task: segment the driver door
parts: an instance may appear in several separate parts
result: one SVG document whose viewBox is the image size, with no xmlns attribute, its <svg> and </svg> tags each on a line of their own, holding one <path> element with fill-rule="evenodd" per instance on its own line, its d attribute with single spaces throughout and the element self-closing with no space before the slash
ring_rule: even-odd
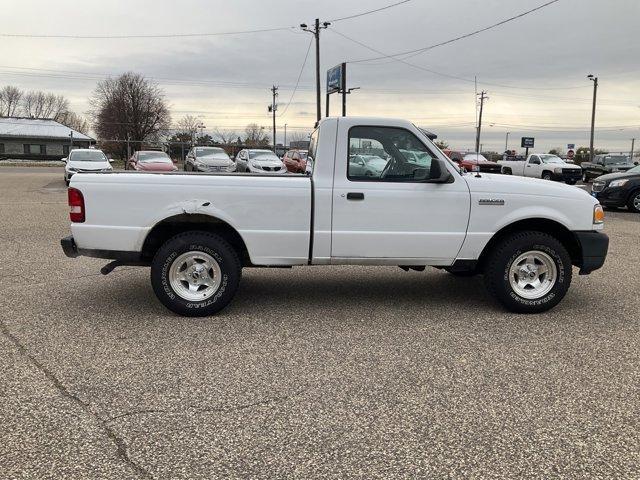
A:
<svg viewBox="0 0 640 480">
<path fill-rule="evenodd" d="M 456 257 L 466 236 L 470 207 L 470 193 L 465 180 L 456 173 L 452 173 L 450 183 L 424 183 L 432 159 L 436 157 L 418 130 L 370 125 L 353 124 L 352 128 L 340 128 L 336 153 L 333 197 L 331 261 L 335 263 L 380 263 L 412 265 L 450 265 Z M 372 175 L 362 175 L 360 167 L 349 160 L 359 155 L 372 155 L 388 161 L 385 169 Z M 423 160 L 420 164 L 410 162 L 399 149 L 417 151 Z M 340 119 L 341 123 L 352 124 L 357 119 Z"/>
<path fill-rule="evenodd" d="M 541 169 L 542 167 L 540 158 L 536 155 L 531 155 L 528 160 L 525 169 L 525 177 L 541 178 Z"/>
</svg>

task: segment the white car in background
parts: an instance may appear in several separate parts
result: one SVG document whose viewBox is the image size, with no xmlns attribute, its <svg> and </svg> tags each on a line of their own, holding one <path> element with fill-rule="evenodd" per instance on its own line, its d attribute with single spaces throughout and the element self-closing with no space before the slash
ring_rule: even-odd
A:
<svg viewBox="0 0 640 480">
<path fill-rule="evenodd" d="M 287 168 L 283 162 L 275 153 L 270 150 L 262 149 L 244 149 L 237 154 L 236 159 L 237 168 L 239 172 L 278 174 L 287 174 Z"/>
<path fill-rule="evenodd" d="M 185 160 L 184 167 L 184 171 L 215 172 L 232 172 L 236 171 L 236 164 L 228 155 L 223 148 L 217 147 L 193 147 L 188 153 Z"/>
<path fill-rule="evenodd" d="M 69 154 L 67 158 L 62 159 L 65 164 L 64 179 L 66 184 L 69 185 L 70 179 L 75 173 L 82 172 L 89 172 L 93 173 L 100 172 L 109 172 L 114 169 L 111 165 L 112 159 L 108 159 L 106 155 L 99 149 L 73 149 Z"/>
</svg>

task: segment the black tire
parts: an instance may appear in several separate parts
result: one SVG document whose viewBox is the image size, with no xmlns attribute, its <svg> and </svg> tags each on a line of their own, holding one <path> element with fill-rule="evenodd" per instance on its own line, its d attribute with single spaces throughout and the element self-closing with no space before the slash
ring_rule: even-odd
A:
<svg viewBox="0 0 640 480">
<path fill-rule="evenodd" d="M 627 205 L 628 209 L 632 212 L 636 213 L 640 213 L 640 190 L 636 190 L 638 191 L 633 192 L 629 198 Z"/>
<path fill-rule="evenodd" d="M 545 172 L 547 171 L 543 172 L 542 177 L 543 180 L 552 180 L 552 174 L 549 172 Z"/>
<path fill-rule="evenodd" d="M 65 179 L 65 182 L 66 186 L 69 186 L 70 182 L 70 180 Z"/>
<path fill-rule="evenodd" d="M 518 313 L 538 313 L 546 311 L 557 305 L 564 297 L 570 285 L 572 277 L 572 265 L 570 256 L 566 249 L 557 239 L 546 233 L 531 231 L 526 231 L 507 236 L 496 245 L 486 259 L 484 275 L 486 285 L 488 292 L 510 311 Z M 536 299 L 526 299 L 517 294 L 511 287 L 509 273 L 513 262 L 522 254 L 530 251 L 537 251 L 545 253 L 552 259 L 557 270 L 557 277 L 554 285 L 543 297 Z"/>
<path fill-rule="evenodd" d="M 510 168 L 505 168 L 502 173 L 505 175 L 512 175 L 512 169 Z"/>
<path fill-rule="evenodd" d="M 228 242 L 218 235 L 202 231 L 191 231 L 176 235 L 163 244 L 156 253 L 151 265 L 151 281 L 153 289 L 159 301 L 170 310 L 180 315 L 192 317 L 201 317 L 213 315 L 228 305 L 237 291 L 241 277 L 242 268 L 239 257 L 236 251 Z M 169 280 L 169 271 L 172 264 L 179 256 L 190 251 L 194 251 L 206 253 L 215 259 L 219 266 L 222 274 L 221 284 L 216 292 L 206 300 L 200 301 L 192 301 L 184 299 L 174 290 Z"/>
</svg>

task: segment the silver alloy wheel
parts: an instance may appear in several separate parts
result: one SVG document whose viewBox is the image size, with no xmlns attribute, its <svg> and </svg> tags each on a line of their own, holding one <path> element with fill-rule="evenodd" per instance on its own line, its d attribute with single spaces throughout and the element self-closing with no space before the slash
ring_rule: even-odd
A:
<svg viewBox="0 0 640 480">
<path fill-rule="evenodd" d="M 635 209 L 638 210 L 640 210 L 640 194 L 636 194 L 636 195 L 633 200 L 633 204 Z"/>
<path fill-rule="evenodd" d="M 548 294 L 555 284 L 557 280 L 557 268 L 554 261 L 547 253 L 540 251 L 530 251 L 519 255 L 511 265 L 509 272 L 510 285 L 514 292 L 521 297 L 526 299 L 533 300 L 541 298 Z"/>
<path fill-rule="evenodd" d="M 218 263 L 213 257 L 206 253 L 198 251 L 191 251 L 183 254 L 174 260 L 169 269 L 169 282 L 174 292 L 183 299 L 189 301 L 202 301 L 207 299 L 214 295 L 220 287 L 222 280 L 222 274 L 221 269 Z"/>
</svg>

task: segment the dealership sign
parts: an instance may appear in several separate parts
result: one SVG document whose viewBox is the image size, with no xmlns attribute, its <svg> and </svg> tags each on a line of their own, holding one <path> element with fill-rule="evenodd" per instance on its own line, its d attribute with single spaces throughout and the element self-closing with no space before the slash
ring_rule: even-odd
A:
<svg viewBox="0 0 640 480">
<path fill-rule="evenodd" d="M 534 146 L 534 141 L 535 141 L 534 137 L 522 137 L 521 140 L 521 147 L 524 148 L 533 148 Z"/>
<path fill-rule="evenodd" d="M 342 81 L 343 65 L 337 65 L 327 71 L 327 94 L 335 93 L 341 90 L 342 85 Z"/>
</svg>

